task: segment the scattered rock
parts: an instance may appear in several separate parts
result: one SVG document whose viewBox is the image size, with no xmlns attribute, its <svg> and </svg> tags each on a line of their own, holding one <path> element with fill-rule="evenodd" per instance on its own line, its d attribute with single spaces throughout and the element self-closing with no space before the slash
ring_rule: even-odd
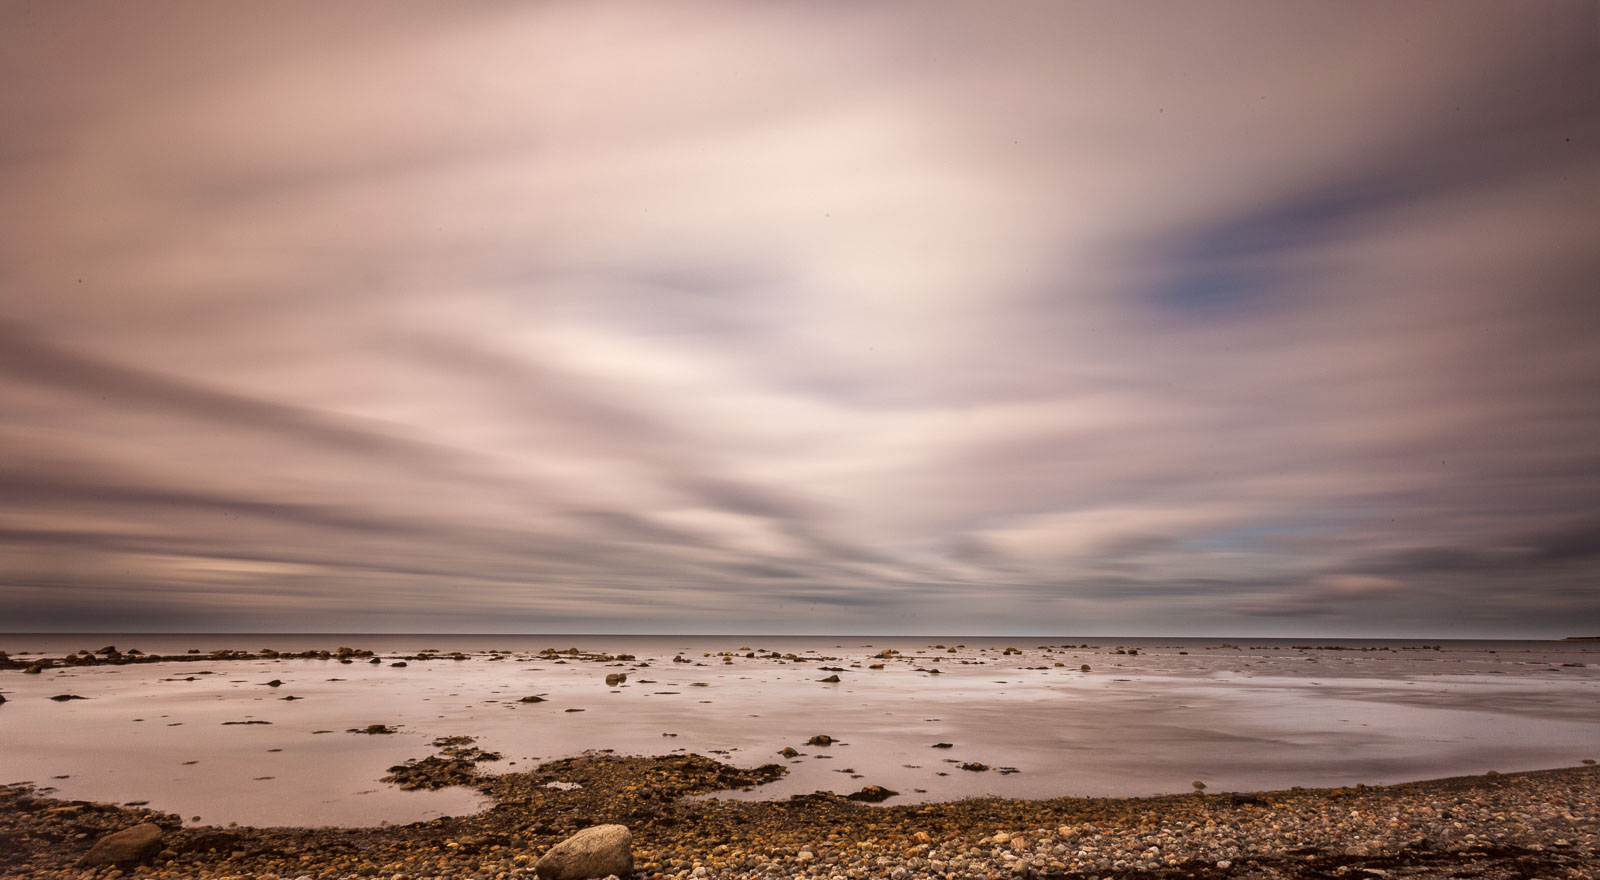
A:
<svg viewBox="0 0 1600 880">
<path fill-rule="evenodd" d="M 373 735 L 395 734 L 398 730 L 385 724 L 378 723 L 369 725 L 364 728 L 350 728 L 345 732 Z"/>
<path fill-rule="evenodd" d="M 60 694 L 48 698 L 53 701 L 62 702 L 77 700 L 83 700 L 88 698 L 79 695 L 71 694 Z"/>
<path fill-rule="evenodd" d="M 988 771 L 991 768 L 987 765 L 979 762 L 969 762 L 960 764 L 960 768 L 967 771 L 978 772 Z"/>
<path fill-rule="evenodd" d="M 787 747 L 787 746 L 779 751 L 779 754 L 786 758 L 794 758 L 800 756 L 801 753 L 792 747 Z"/>
<path fill-rule="evenodd" d="M 276 688 L 282 686 L 283 682 L 281 681 L 283 680 L 275 679 L 266 683 L 265 682 L 266 686 Z"/>
<path fill-rule="evenodd" d="M 846 796 L 848 800 L 872 803 L 879 803 L 900 793 L 877 785 L 867 785 L 857 792 Z"/>
<path fill-rule="evenodd" d="M 397 661 L 397 662 L 390 663 L 391 667 L 400 668 L 408 667 L 408 663 L 405 661 Z"/>
<path fill-rule="evenodd" d="M 538 703 L 547 701 L 544 697 L 533 695 L 525 696 L 519 699 L 518 702 L 528 704 Z"/>
<path fill-rule="evenodd" d="M 110 866 L 127 867 L 149 859 L 162 849 L 162 829 L 155 824 L 144 823 L 105 836 L 99 839 L 78 863 L 82 866 Z"/>
<path fill-rule="evenodd" d="M 1194 789 L 1199 790 L 1204 790 L 1207 786 L 1203 781 L 1195 780 L 1191 784 Z"/>
<path fill-rule="evenodd" d="M 824 683 L 837 683 L 841 681 L 840 677 L 836 674 L 833 674 L 823 679 L 818 680 Z"/>
<path fill-rule="evenodd" d="M 268 725 L 273 722 L 262 720 L 244 720 L 242 721 L 236 721 L 222 722 L 222 726 L 249 725 Z"/>
<path fill-rule="evenodd" d="M 624 673 L 613 673 L 605 676 L 605 685 L 614 687 L 627 681 L 627 675 Z"/>
<path fill-rule="evenodd" d="M 932 748 L 942 749 L 946 749 L 953 748 L 953 744 L 946 742 L 940 742 L 932 745 Z"/>
<path fill-rule="evenodd" d="M 540 858 L 535 866 L 536 875 L 543 880 L 586 880 L 614 875 L 621 877 L 631 875 L 634 869 L 631 848 L 631 835 L 627 826 L 611 824 L 587 828 L 555 845 Z"/>
<path fill-rule="evenodd" d="M 837 740 L 828 735 L 820 734 L 812 737 L 807 741 L 807 745 L 818 746 L 829 746 Z"/>
</svg>

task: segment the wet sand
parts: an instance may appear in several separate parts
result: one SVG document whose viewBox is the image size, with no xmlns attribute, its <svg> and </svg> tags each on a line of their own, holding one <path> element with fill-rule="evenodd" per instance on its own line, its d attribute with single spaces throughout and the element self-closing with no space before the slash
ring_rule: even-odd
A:
<svg viewBox="0 0 1600 880">
<path fill-rule="evenodd" d="M 0 669 L 8 748 L 0 752 L 0 781 L 30 781 L 67 797 L 116 802 L 139 801 L 207 823 L 373 825 L 465 814 L 483 803 L 469 791 L 406 792 L 375 782 L 392 763 L 424 752 L 435 737 L 469 732 L 514 770 L 600 746 L 634 756 L 698 752 L 749 766 L 779 760 L 789 771 L 781 780 L 729 797 L 767 799 L 876 783 L 899 792 L 895 804 L 973 797 L 1131 796 L 1184 793 L 1197 778 L 1218 791 L 1374 784 L 1517 768 L 1564 766 L 1593 755 L 1600 738 L 1600 667 L 1595 646 L 1462 643 L 1442 647 L 1392 643 L 1232 645 L 1218 641 L 1098 643 L 890 640 L 574 639 L 584 651 L 545 654 L 527 639 L 471 640 L 459 655 L 445 639 L 433 636 L 372 645 L 382 657 L 241 654 L 189 656 L 177 641 L 178 662 L 85 662 L 32 674 Z M 344 732 L 375 723 L 393 725 L 397 734 L 371 737 Z M 838 740 L 830 749 L 806 746 L 820 732 Z M 989 772 L 962 771 L 961 764 L 987 764 Z M 87 698 L 57 703 L 48 698 L 69 693 Z M 12 652 L 16 665 L 38 659 Z"/>
</svg>

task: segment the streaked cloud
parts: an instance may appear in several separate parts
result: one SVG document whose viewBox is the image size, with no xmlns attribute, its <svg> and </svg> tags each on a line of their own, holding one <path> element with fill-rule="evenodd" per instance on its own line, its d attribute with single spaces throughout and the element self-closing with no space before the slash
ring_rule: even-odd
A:
<svg viewBox="0 0 1600 880">
<path fill-rule="evenodd" d="M 186 2 L 99 9 L 21 4 L 0 11 L 0 628 L 411 630 L 1566 635 L 1600 625 L 1595 512 L 1599 507 L 1600 258 L 1592 218 L 1600 187 L 1600 34 L 1592 4 L 1200 4 L 809 5 L 581 2 L 443 7 L 291 3 L 262 10 Z"/>
</svg>

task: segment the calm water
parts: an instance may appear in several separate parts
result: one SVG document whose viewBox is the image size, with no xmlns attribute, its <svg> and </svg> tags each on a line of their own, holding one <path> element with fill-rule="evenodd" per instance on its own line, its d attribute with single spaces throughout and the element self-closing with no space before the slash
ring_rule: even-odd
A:
<svg viewBox="0 0 1600 880">
<path fill-rule="evenodd" d="M 1136 795 L 1189 791 L 1195 779 L 1216 791 L 1393 782 L 1430 777 L 1563 766 L 1600 756 L 1600 643 L 1336 640 L 1206 640 L 1052 637 L 994 638 L 283 635 L 0 635 L 0 650 L 58 655 L 108 644 L 162 654 L 223 648 L 292 651 L 348 645 L 393 656 L 433 649 L 469 652 L 470 660 L 411 661 L 408 667 L 302 660 L 205 662 L 0 673 L 0 782 L 31 781 L 67 797 L 148 804 L 208 823 L 367 825 L 470 812 L 481 805 L 470 791 L 401 792 L 378 781 L 389 765 L 430 753 L 429 739 L 464 732 L 508 759 L 489 768 L 507 770 L 600 747 L 633 754 L 708 752 L 746 766 L 778 760 L 784 745 L 801 750 L 785 780 L 735 797 L 770 798 L 823 789 L 846 793 L 871 782 L 902 792 L 892 803 L 971 796 Z M 634 655 L 646 668 L 538 658 L 545 647 Z M 400 727 L 393 737 L 346 733 L 374 722 Z M 829 749 L 804 745 L 816 733 L 840 740 Z M 630 674 L 621 687 L 604 685 L 608 671 Z M 803 656 L 799 663 L 765 659 L 767 651 Z M 63 692 L 89 698 L 59 704 L 46 698 Z M 961 761 L 991 765 L 989 773 L 960 770 Z M 525 695 L 545 695 L 544 704 L 517 703 Z M 902 653 L 889 661 L 873 656 L 887 648 Z"/>
</svg>

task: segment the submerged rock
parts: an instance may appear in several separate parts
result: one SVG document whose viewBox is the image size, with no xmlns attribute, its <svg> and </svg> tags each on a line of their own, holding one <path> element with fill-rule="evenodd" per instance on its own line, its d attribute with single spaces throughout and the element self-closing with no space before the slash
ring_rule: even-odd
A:
<svg viewBox="0 0 1600 880">
<path fill-rule="evenodd" d="M 105 836 L 99 839 L 80 861 L 81 866 L 129 866 L 143 861 L 157 854 L 162 849 L 162 829 L 155 824 L 144 823 Z"/>
<path fill-rule="evenodd" d="M 828 735 L 820 734 L 812 737 L 807 741 L 807 745 L 818 746 L 829 746 L 837 740 Z"/>
<path fill-rule="evenodd" d="M 877 803 L 899 794 L 898 792 L 878 785 L 866 785 L 858 792 L 845 796 L 848 800 L 872 803 Z"/>
<path fill-rule="evenodd" d="M 627 826 L 611 824 L 589 827 L 553 846 L 535 865 L 537 876 L 543 880 L 587 880 L 611 875 L 626 876 L 633 873 L 633 859 L 631 851 L 631 834 Z"/>
</svg>

